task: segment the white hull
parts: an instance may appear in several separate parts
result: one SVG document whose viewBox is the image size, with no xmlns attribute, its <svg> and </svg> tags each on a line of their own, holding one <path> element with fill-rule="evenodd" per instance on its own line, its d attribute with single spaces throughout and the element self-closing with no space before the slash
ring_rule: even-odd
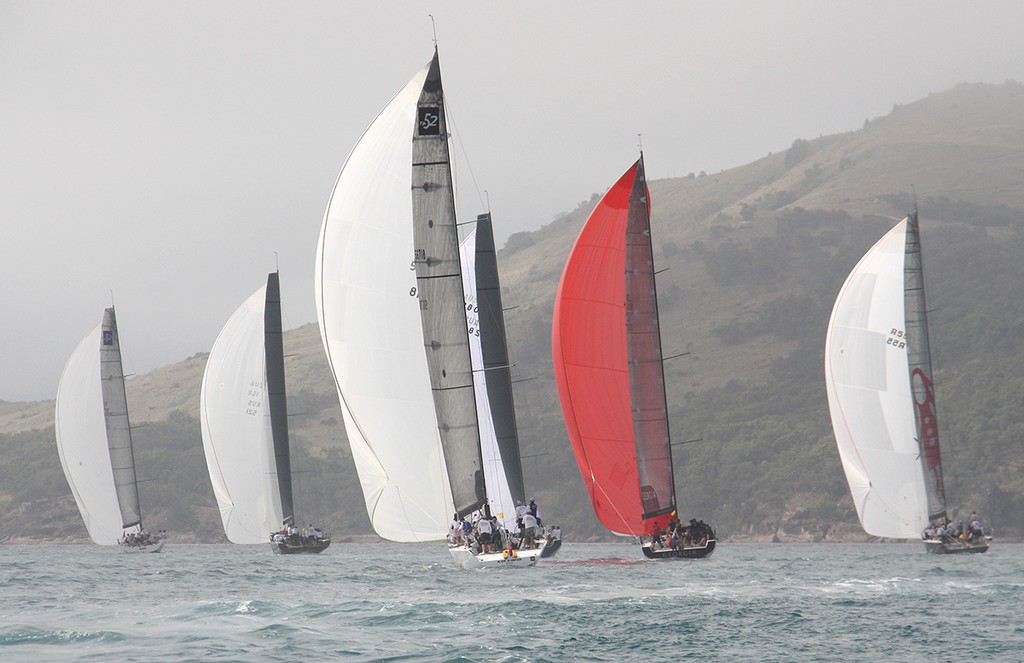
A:
<svg viewBox="0 0 1024 663">
<path fill-rule="evenodd" d="M 490 568 L 524 568 L 536 565 L 540 557 L 540 549 L 521 550 L 511 551 L 515 554 L 509 554 L 509 551 L 502 551 L 494 553 L 484 553 L 476 554 L 470 549 L 464 546 L 449 548 L 451 555 L 460 566 L 467 569 Z"/>
</svg>

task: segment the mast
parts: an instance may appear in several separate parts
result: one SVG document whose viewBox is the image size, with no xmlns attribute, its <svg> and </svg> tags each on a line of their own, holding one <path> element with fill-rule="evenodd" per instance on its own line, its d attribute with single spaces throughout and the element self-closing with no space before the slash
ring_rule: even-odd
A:
<svg viewBox="0 0 1024 663">
<path fill-rule="evenodd" d="M 141 527 L 142 520 L 141 516 L 131 433 L 126 400 L 126 392 L 115 312 L 112 306 L 104 310 L 100 344 L 100 375 L 104 417 L 107 435 L 107 441 L 117 500 L 121 515 L 123 529 L 135 526 Z"/>
<path fill-rule="evenodd" d="M 516 419 L 506 332 L 491 217 L 490 213 L 477 215 L 475 253 L 475 268 L 478 316 L 484 369 L 486 376 L 486 389 L 493 423 L 507 483 L 514 502 L 526 502 L 525 489 Z"/>
<path fill-rule="evenodd" d="M 626 235 L 625 281 L 625 317 L 633 423 L 643 515 L 644 520 L 671 513 L 676 509 L 676 501 L 667 408 L 667 403 L 650 223 L 649 200 L 641 152 L 629 200 Z"/>
<path fill-rule="evenodd" d="M 276 471 L 282 509 L 283 523 L 294 523 L 293 495 L 288 429 L 284 366 L 283 339 L 279 274 L 275 272 L 268 274 L 264 312 L 265 366 L 267 388 Z"/>
<path fill-rule="evenodd" d="M 443 94 L 438 57 L 436 48 L 417 105 L 416 126 L 412 140 L 412 192 L 414 263 L 416 275 L 416 294 L 420 310 L 424 344 L 439 433 L 456 513 L 462 516 L 482 507 L 486 499 L 468 335 L 465 323 L 464 294 L 461 274 L 453 188 Z"/>
<path fill-rule="evenodd" d="M 918 216 L 916 208 L 907 218 L 906 243 L 904 269 L 905 322 L 907 338 L 907 357 L 920 458 L 924 478 L 928 520 L 933 523 L 943 523 L 948 519 L 947 513 L 941 462 L 928 328 Z"/>
</svg>

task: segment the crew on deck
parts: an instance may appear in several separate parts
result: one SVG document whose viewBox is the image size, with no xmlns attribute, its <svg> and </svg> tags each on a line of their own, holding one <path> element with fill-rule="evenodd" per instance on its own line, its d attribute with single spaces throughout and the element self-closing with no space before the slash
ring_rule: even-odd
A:
<svg viewBox="0 0 1024 663">
<path fill-rule="evenodd" d="M 679 550 L 684 548 L 706 546 L 708 541 L 715 538 L 715 534 L 713 528 L 702 520 L 692 519 L 685 526 L 672 514 L 664 531 L 656 522 L 651 535 L 651 549 L 655 550 L 666 547 L 673 550 Z"/>
</svg>

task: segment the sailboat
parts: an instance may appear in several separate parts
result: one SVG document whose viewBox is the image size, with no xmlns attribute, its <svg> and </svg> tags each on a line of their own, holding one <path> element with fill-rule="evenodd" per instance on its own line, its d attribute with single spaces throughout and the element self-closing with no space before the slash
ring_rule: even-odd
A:
<svg viewBox="0 0 1024 663">
<path fill-rule="evenodd" d="M 499 526 L 512 535 L 516 532 L 519 512 L 530 509 L 525 504 L 525 485 L 520 452 L 502 303 L 491 215 L 478 214 L 474 227 L 460 243 L 461 262 L 466 306 L 466 314 L 474 376 L 487 500 L 484 516 L 496 515 Z M 535 549 L 519 550 L 498 544 L 493 545 L 494 552 L 484 552 L 477 546 L 466 543 L 450 547 L 451 554 L 465 567 L 495 565 L 510 555 L 550 557 L 560 548 L 561 540 L 548 536 L 538 536 Z"/>
<path fill-rule="evenodd" d="M 554 374 L 567 430 L 585 486 L 599 521 L 616 534 L 650 538 L 641 545 L 648 558 L 696 558 L 709 556 L 717 546 L 713 530 L 693 520 L 686 536 L 673 541 L 673 545 L 659 545 L 661 531 L 676 526 L 676 500 L 650 228 L 649 200 L 642 155 L 601 199 L 585 223 L 567 259 L 555 299 L 552 336 Z"/>
<path fill-rule="evenodd" d="M 162 535 L 152 536 L 143 529 L 117 326 L 114 307 L 104 309 L 102 322 L 88 334 L 72 353 L 61 376 L 55 405 L 55 422 L 56 440 L 62 467 L 91 539 L 100 545 L 117 545 L 125 552 L 161 552 L 166 541 Z"/>
<path fill-rule="evenodd" d="M 321 336 L 337 388 L 346 429 L 371 524 L 379 536 L 397 542 L 440 541 L 447 538 L 453 512 L 458 519 L 485 507 L 486 495 L 472 365 L 465 316 L 448 133 L 437 49 L 431 61 L 392 99 L 360 137 L 341 170 L 327 208 L 318 243 L 315 270 L 315 296 Z"/>
<path fill-rule="evenodd" d="M 927 551 L 939 553 L 986 552 L 989 546 L 983 535 L 969 540 L 945 536 L 945 526 L 949 521 L 943 479 L 932 374 L 918 218 L 916 210 L 888 232 L 859 261 L 840 290 L 828 323 L 825 353 L 826 388 L 834 434 L 857 514 L 864 531 L 874 536 L 900 539 L 919 538 L 928 527 L 943 528 L 943 536 L 924 540 Z"/>
<path fill-rule="evenodd" d="M 275 553 L 320 553 L 330 545 L 331 539 L 317 532 L 289 533 L 295 524 L 287 417 L 279 273 L 268 274 L 267 282 L 238 307 L 220 332 L 209 355 L 202 382 L 200 402 L 201 433 L 208 468 L 227 538 L 237 544 L 271 543 Z"/>
</svg>

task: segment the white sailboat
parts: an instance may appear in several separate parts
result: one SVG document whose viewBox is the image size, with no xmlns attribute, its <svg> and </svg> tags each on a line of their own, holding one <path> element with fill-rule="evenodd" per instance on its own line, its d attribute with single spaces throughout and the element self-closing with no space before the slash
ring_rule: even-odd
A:
<svg viewBox="0 0 1024 663">
<path fill-rule="evenodd" d="M 917 211 L 907 216 L 875 244 L 854 268 L 838 294 L 828 325 L 825 353 L 826 388 L 835 438 L 860 522 L 867 533 L 883 538 L 920 538 L 926 528 L 943 526 L 949 521 L 944 489 L 930 355 Z M 976 541 L 931 539 L 924 542 L 930 552 L 984 552 L 989 548 L 983 537 Z"/>
<path fill-rule="evenodd" d="M 524 479 L 519 448 L 497 268 L 490 214 L 478 215 L 474 228 L 459 244 L 465 297 L 467 327 L 470 343 L 487 501 L 483 517 L 496 516 L 498 524 L 509 536 L 517 531 L 517 506 L 523 505 L 525 498 Z M 494 542 L 493 552 L 484 552 L 476 545 L 466 543 L 450 546 L 450 552 L 459 564 L 468 568 L 505 564 L 510 555 L 535 563 L 548 545 L 554 551 L 559 544 L 539 536 L 536 549 L 517 549 L 504 542 Z"/>
<path fill-rule="evenodd" d="M 330 538 L 314 535 L 288 535 L 282 527 L 295 526 L 294 517 L 285 389 L 279 275 L 275 272 L 268 275 L 267 283 L 250 296 L 227 321 L 211 349 L 202 381 L 200 404 L 201 429 L 206 460 L 227 539 L 236 544 L 254 544 L 271 542 L 276 553 L 318 553 L 330 546 Z"/>
<path fill-rule="evenodd" d="M 151 536 L 143 529 L 116 320 L 114 308 L 105 309 L 102 322 L 86 336 L 71 355 L 61 376 L 55 407 L 55 433 L 61 464 L 91 539 L 100 545 L 117 545 L 126 552 L 161 552 L 166 540 L 161 536 Z"/>
<path fill-rule="evenodd" d="M 343 166 L 327 208 L 317 248 L 315 291 L 321 336 L 339 393 L 344 420 L 371 524 L 381 537 L 400 542 L 446 540 L 452 512 L 462 517 L 484 507 L 486 497 L 469 342 L 466 327 L 447 125 L 437 52 L 432 60 L 391 100 L 362 135 Z"/>
</svg>

